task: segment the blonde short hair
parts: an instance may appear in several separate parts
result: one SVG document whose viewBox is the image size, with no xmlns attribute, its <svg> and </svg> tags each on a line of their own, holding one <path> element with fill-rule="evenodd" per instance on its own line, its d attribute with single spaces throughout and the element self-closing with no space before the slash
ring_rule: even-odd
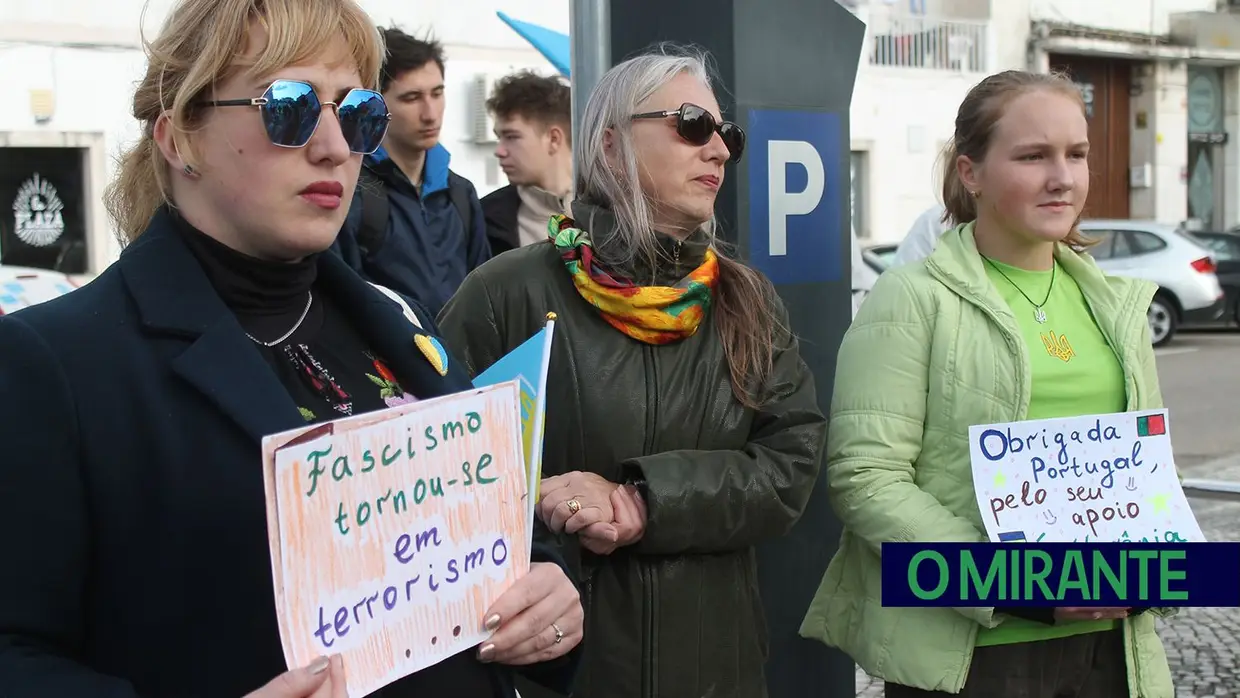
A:
<svg viewBox="0 0 1240 698">
<path fill-rule="evenodd" d="M 105 204 L 124 246 L 141 235 L 160 206 L 171 202 L 167 164 L 154 138 L 154 125 L 163 112 L 169 112 L 177 149 L 190 165 L 197 159 L 188 137 L 202 112 L 195 104 L 218 83 L 241 71 L 264 76 L 286 67 L 310 61 L 321 54 L 325 46 L 342 39 L 367 88 L 376 89 L 384 57 L 382 38 L 370 18 L 354 0 L 181 0 L 171 10 L 158 36 L 145 44 L 149 64 L 134 94 L 132 112 L 143 128 L 139 140 L 120 157 L 117 175 L 105 192 Z M 254 22 L 264 29 L 266 42 L 259 53 L 250 56 L 249 36 Z"/>
</svg>

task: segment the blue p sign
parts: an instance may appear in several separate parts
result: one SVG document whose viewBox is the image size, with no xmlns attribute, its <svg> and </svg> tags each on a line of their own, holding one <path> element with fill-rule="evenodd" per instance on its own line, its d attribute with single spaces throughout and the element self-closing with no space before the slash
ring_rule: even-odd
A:
<svg viewBox="0 0 1240 698">
<path fill-rule="evenodd" d="M 843 277 L 841 243 L 840 195 L 841 177 L 840 125 L 838 114 L 826 112 L 751 109 L 748 114 L 748 135 L 750 223 L 750 262 L 777 284 L 812 283 L 838 280 Z"/>
</svg>

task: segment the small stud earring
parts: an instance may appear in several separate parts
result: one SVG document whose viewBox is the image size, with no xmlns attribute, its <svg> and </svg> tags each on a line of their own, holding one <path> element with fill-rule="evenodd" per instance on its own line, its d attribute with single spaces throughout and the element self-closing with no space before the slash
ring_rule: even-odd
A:
<svg viewBox="0 0 1240 698">
<path fill-rule="evenodd" d="M 975 190 L 977 191 L 972 191 L 970 192 L 973 198 L 976 199 L 980 199 L 981 194 L 980 190 Z"/>
<path fill-rule="evenodd" d="M 191 165 L 186 164 L 183 168 L 183 172 L 188 176 L 193 176 L 197 173 Z"/>
</svg>

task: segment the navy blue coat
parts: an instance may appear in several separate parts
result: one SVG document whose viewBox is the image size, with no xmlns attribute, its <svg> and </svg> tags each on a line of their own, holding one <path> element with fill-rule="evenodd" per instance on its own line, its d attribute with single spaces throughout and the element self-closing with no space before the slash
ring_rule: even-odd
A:
<svg viewBox="0 0 1240 698">
<path fill-rule="evenodd" d="M 166 213 L 159 213 L 146 233 L 97 279 L 67 296 L 0 318 L 0 652 L 0 693 L 7 698 L 241 697 L 286 669 L 277 627 L 267 538 L 260 444 L 262 436 L 306 425 L 294 402 L 213 288 Z M 319 265 L 320 288 L 352 312 L 356 325 L 410 393 L 426 399 L 472 387 L 464 365 L 450 358 L 448 375 L 442 377 L 412 344 L 415 329 L 398 306 L 364 281 L 335 255 L 323 254 Z M 565 686 L 575 654 L 535 670 L 546 683 Z M 506 668 L 495 667 L 502 694 L 510 693 L 512 679 Z M 553 552 L 537 543 L 535 558 L 560 561 Z M 429 316 L 421 324 L 433 332 Z"/>
<path fill-rule="evenodd" d="M 378 248 L 366 255 L 358 244 L 365 201 L 362 186 L 357 187 L 344 225 L 333 248 L 353 269 L 366 278 L 416 300 L 436 316 L 467 276 L 491 257 L 485 218 L 475 189 L 470 182 L 450 172 L 450 156 L 445 147 L 440 144 L 427 151 L 420 194 L 405 175 L 382 150 L 366 159 L 367 166 L 382 182 L 389 206 L 386 234 Z M 458 186 L 464 187 L 470 210 L 470 226 L 465 222 L 451 200 L 450 188 L 454 175 Z"/>
</svg>

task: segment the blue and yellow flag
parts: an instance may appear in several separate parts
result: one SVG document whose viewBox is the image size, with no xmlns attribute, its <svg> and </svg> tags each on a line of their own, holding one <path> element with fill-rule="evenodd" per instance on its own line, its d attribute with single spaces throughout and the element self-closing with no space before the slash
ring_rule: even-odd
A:
<svg viewBox="0 0 1240 698">
<path fill-rule="evenodd" d="M 529 485 L 528 513 L 531 519 L 538 498 L 541 473 L 545 411 L 545 387 L 548 375 L 552 339 L 554 331 L 554 316 L 550 316 L 545 327 L 476 377 L 473 382 L 477 388 L 513 381 L 518 383 L 525 458 Z"/>
</svg>

